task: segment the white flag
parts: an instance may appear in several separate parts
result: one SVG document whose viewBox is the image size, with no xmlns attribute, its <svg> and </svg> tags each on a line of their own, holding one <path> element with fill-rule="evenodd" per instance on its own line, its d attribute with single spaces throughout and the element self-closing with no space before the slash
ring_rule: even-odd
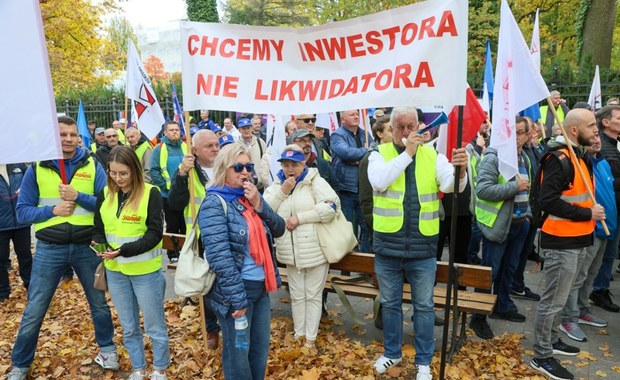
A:
<svg viewBox="0 0 620 380">
<path fill-rule="evenodd" d="M 50 69 L 39 4 L 37 0 L 24 0 L 20 1 L 0 1 L 0 45 L 2 52 L 0 60 L 0 81 L 2 88 L 0 95 L 0 112 L 6 119 L 12 115 L 16 117 L 17 123 L 4 123 L 1 134 L 0 145 L 0 163 L 4 164 L 56 159 L 62 158 L 62 154 L 55 103 L 51 80 Z M 24 49 L 28 51 L 24 56 Z"/>
<path fill-rule="evenodd" d="M 517 174 L 518 170 L 515 129 L 515 118 L 518 112 L 543 99 L 550 95 L 542 76 L 530 57 L 531 53 L 515 20 L 506 1 L 502 0 L 501 9 L 497 60 L 494 89 L 491 146 L 497 150 L 499 161 L 499 170 L 505 179 L 509 180 Z"/>
<path fill-rule="evenodd" d="M 147 137 L 152 138 L 156 136 L 160 131 L 165 121 L 162 111 L 152 88 L 150 80 L 145 70 L 138 54 L 132 40 L 128 39 L 127 75 L 126 86 L 126 97 L 135 101 L 137 116 L 136 120 L 141 130 Z"/>
<path fill-rule="evenodd" d="M 483 94 L 482 98 L 480 102 L 482 108 L 489 116 L 490 112 L 490 107 L 489 94 L 486 81 L 483 84 Z"/>
<path fill-rule="evenodd" d="M 316 115 L 317 119 L 315 125 L 324 128 L 328 128 L 330 134 L 334 133 L 338 127 L 338 122 L 337 117 L 335 112 L 330 112 L 328 113 L 319 113 Z"/>
<path fill-rule="evenodd" d="M 595 74 L 592 85 L 588 100 L 588 104 L 591 106 L 593 111 L 599 110 L 602 106 L 602 96 L 599 71 L 599 67 L 600 66 L 596 65 Z"/>
<path fill-rule="evenodd" d="M 281 169 L 281 164 L 277 161 L 281 156 L 285 146 L 287 145 L 286 141 L 285 126 L 284 128 L 285 123 L 291 120 L 290 115 L 285 116 L 279 115 L 273 115 L 269 114 L 267 117 L 267 123 L 268 135 L 270 130 L 273 131 L 272 142 L 270 149 L 271 149 L 270 169 L 270 184 L 273 183 L 279 170 Z"/>
<path fill-rule="evenodd" d="M 531 58 L 533 61 L 537 70 L 540 71 L 541 63 L 540 41 L 539 30 L 539 9 L 537 9 L 535 19 L 533 30 L 532 38 L 530 48 Z"/>
</svg>

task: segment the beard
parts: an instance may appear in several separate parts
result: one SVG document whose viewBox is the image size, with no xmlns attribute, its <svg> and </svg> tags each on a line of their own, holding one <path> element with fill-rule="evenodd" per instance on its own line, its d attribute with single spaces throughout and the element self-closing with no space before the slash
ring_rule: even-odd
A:
<svg viewBox="0 0 620 380">
<path fill-rule="evenodd" d="M 591 143 L 590 138 L 587 138 L 582 135 L 583 134 L 578 134 L 577 139 L 579 141 L 577 141 L 580 146 L 582 146 L 586 147 L 591 145 Z"/>
</svg>

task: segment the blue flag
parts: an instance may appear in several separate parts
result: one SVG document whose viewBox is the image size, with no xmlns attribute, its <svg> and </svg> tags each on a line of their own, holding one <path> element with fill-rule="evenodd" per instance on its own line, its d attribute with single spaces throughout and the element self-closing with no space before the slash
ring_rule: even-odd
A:
<svg viewBox="0 0 620 380">
<path fill-rule="evenodd" d="M 172 88 L 172 97 L 174 113 L 174 121 L 175 121 L 179 124 L 181 131 L 181 137 L 185 136 L 185 130 L 183 116 L 183 112 L 178 99 L 176 89 L 174 84 L 171 84 Z"/>
<path fill-rule="evenodd" d="M 82 101 L 80 99 L 79 104 L 77 119 L 78 133 L 81 135 L 84 147 L 90 148 L 91 142 L 90 136 L 90 132 L 87 125 L 87 122 Z"/>
<path fill-rule="evenodd" d="M 489 100 L 492 100 L 493 97 L 494 85 L 492 58 L 490 46 L 490 43 L 487 39 L 486 48 L 486 55 L 484 75 L 484 81 L 487 85 L 487 90 L 489 94 Z"/>
<path fill-rule="evenodd" d="M 517 114 L 520 116 L 525 116 L 529 117 L 535 122 L 541 119 L 540 109 L 538 103 L 536 103 L 522 111 Z"/>
</svg>

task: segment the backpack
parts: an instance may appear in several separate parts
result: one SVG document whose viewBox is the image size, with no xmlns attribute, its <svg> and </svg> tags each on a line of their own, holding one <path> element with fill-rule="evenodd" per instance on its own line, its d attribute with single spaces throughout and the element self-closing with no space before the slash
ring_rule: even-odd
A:
<svg viewBox="0 0 620 380">
<path fill-rule="evenodd" d="M 547 159 L 554 155 L 561 165 L 561 168 L 565 182 L 562 187 L 565 189 L 571 186 L 575 175 L 573 166 L 570 161 L 570 157 L 566 154 L 558 150 L 551 150 L 544 152 L 539 161 L 539 166 L 534 181 L 531 182 L 530 197 L 530 202 L 532 214 L 532 224 L 540 229 L 548 216 L 549 215 L 540 208 L 540 187 L 542 180 L 542 172 L 543 166 Z"/>
</svg>

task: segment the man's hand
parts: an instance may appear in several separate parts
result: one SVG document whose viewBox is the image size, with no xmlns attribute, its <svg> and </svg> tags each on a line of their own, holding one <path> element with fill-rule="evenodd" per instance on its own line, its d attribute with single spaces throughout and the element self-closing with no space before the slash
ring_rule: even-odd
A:
<svg viewBox="0 0 620 380">
<path fill-rule="evenodd" d="M 596 204 L 592 206 L 591 211 L 592 215 L 591 219 L 595 221 L 601 221 L 606 219 L 605 213 L 605 209 L 600 204 Z"/>
<path fill-rule="evenodd" d="M 517 179 L 518 191 L 520 192 L 529 190 L 530 186 L 530 184 L 529 180 L 520 177 Z"/>
<path fill-rule="evenodd" d="M 189 172 L 194 167 L 195 157 L 191 154 L 187 154 L 189 155 L 185 155 L 183 159 L 179 168 L 179 175 L 183 176 L 187 176 Z"/>
<path fill-rule="evenodd" d="M 405 151 L 412 157 L 416 154 L 417 150 L 417 147 L 424 144 L 424 135 L 421 135 L 416 132 L 411 132 L 407 138 L 406 141 L 407 142 L 403 141 L 405 144 Z"/>
<path fill-rule="evenodd" d="M 73 201 L 62 200 L 61 202 L 52 208 L 52 211 L 55 216 L 60 216 L 64 217 L 71 216 L 73 213 L 75 209 L 75 202 Z"/>
<path fill-rule="evenodd" d="M 282 183 L 281 188 L 282 194 L 289 195 L 296 185 L 296 181 L 294 177 L 289 177 Z"/>
<path fill-rule="evenodd" d="M 466 173 L 468 158 L 465 148 L 461 148 L 457 149 L 453 149 L 452 154 L 452 165 L 455 167 L 459 166 L 460 168 L 461 166 L 460 176 L 461 180 L 466 174 Z"/>
<path fill-rule="evenodd" d="M 78 196 L 78 192 L 69 184 L 68 185 L 62 184 L 60 184 L 59 187 L 60 197 L 65 201 L 76 201 Z"/>
</svg>

